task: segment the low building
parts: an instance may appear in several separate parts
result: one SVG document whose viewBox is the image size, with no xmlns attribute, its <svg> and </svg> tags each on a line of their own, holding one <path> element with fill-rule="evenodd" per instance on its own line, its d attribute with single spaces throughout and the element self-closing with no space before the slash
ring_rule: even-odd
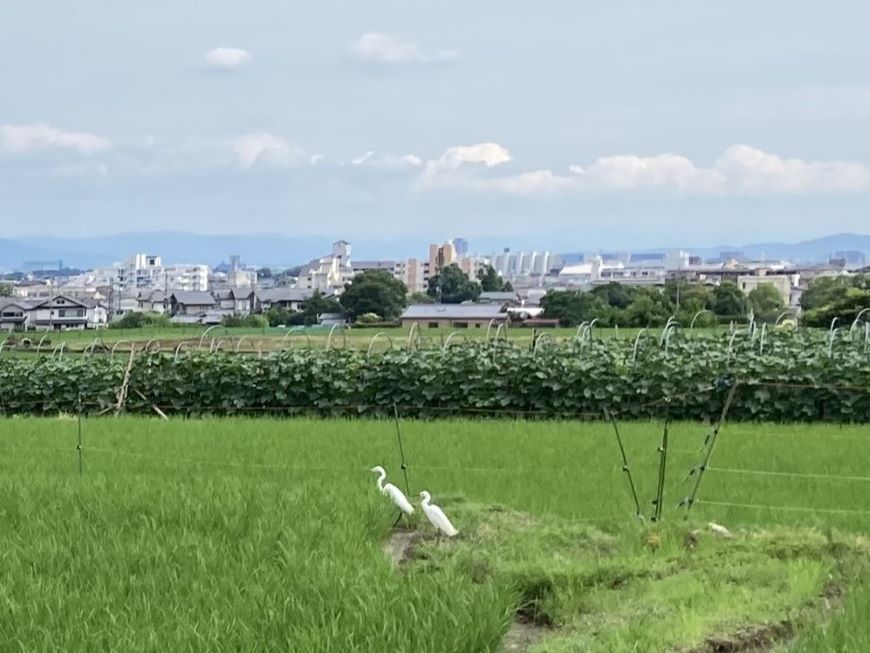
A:
<svg viewBox="0 0 870 653">
<path fill-rule="evenodd" d="M 105 327 L 108 321 L 108 313 L 105 306 L 94 300 L 73 298 L 62 295 L 57 295 L 32 306 L 30 319 L 28 325 L 37 330 L 54 330 L 95 329 Z"/>
<path fill-rule="evenodd" d="M 478 300 L 479 303 L 484 304 L 490 304 L 495 303 L 503 305 L 508 304 L 508 305 L 519 306 L 520 302 L 517 293 L 510 291 L 485 291 L 480 293 Z"/>
<path fill-rule="evenodd" d="M 417 323 L 420 328 L 484 328 L 491 322 L 498 324 L 507 322 L 509 317 L 502 304 L 493 303 L 489 304 L 418 304 L 407 307 L 400 317 L 403 326 L 410 326 Z"/>
<path fill-rule="evenodd" d="M 278 287 L 269 289 L 257 290 L 256 295 L 258 310 L 265 312 L 273 308 L 284 310 L 298 311 L 302 310 L 304 302 L 313 295 L 313 291 L 303 288 L 292 288 Z"/>
<path fill-rule="evenodd" d="M 25 330 L 29 327 L 29 322 L 32 312 L 33 304 L 24 300 L 8 297 L 0 298 L 0 330 L 10 331 L 17 330 Z"/>
<path fill-rule="evenodd" d="M 243 315 L 247 315 L 254 311 L 256 306 L 257 296 L 251 287 L 236 287 L 213 291 L 213 296 L 216 301 L 218 309 L 234 314 Z"/>
<path fill-rule="evenodd" d="M 173 316 L 197 316 L 202 317 L 206 312 L 215 308 L 216 304 L 215 300 L 212 295 L 207 292 L 197 291 L 178 291 L 172 293 L 169 298 L 170 311 Z"/>
</svg>

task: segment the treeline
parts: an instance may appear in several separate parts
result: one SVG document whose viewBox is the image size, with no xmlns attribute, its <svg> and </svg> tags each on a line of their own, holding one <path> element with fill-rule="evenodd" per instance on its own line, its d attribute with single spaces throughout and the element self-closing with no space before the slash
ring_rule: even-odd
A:
<svg viewBox="0 0 870 653">
<path fill-rule="evenodd" d="M 853 276 L 822 277 L 813 281 L 801 297 L 800 303 L 803 312 L 801 322 L 807 326 L 828 327 L 836 317 L 842 325 L 847 326 L 852 323 L 863 309 L 870 308 L 870 276 L 862 274 Z M 870 321 L 870 310 L 863 315 Z"/>
<path fill-rule="evenodd" d="M 548 292 L 541 302 L 545 318 L 558 319 L 562 326 L 574 326 L 597 319 L 600 326 L 647 327 L 663 326 L 672 315 L 683 325 L 688 326 L 694 318 L 696 326 L 710 326 L 731 320 L 744 321 L 751 311 L 758 321 L 773 321 L 784 310 L 784 301 L 773 285 L 763 283 L 746 295 L 734 282 L 724 282 L 717 286 L 670 281 L 663 287 L 635 287 L 613 282 L 596 287 L 587 292 L 570 290 Z"/>
</svg>

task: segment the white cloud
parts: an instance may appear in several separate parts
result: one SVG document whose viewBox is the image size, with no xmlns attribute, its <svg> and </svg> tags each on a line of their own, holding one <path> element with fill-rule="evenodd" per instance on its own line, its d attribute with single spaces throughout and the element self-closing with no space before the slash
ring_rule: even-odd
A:
<svg viewBox="0 0 870 653">
<path fill-rule="evenodd" d="M 207 65 L 213 68 L 224 70 L 236 70 L 248 64 L 252 59 L 251 53 L 243 49 L 231 47 L 218 47 L 207 52 L 204 59 Z"/>
<path fill-rule="evenodd" d="M 232 149 L 236 156 L 238 164 L 244 168 L 250 168 L 255 166 L 288 167 L 296 167 L 302 165 L 306 162 L 305 154 L 302 149 L 291 145 L 283 139 L 267 132 L 254 132 L 235 139 L 232 143 Z"/>
<path fill-rule="evenodd" d="M 470 146 L 450 147 L 441 157 L 427 162 L 417 182 L 417 189 L 452 188 L 529 195 L 568 192 L 576 193 L 662 190 L 687 195 L 768 195 L 826 193 L 844 193 L 870 191 L 870 168 L 858 163 L 835 161 L 822 162 L 783 158 L 746 145 L 732 145 L 709 167 L 698 166 L 685 156 L 669 153 L 649 156 L 623 155 L 600 157 L 587 166 L 570 166 L 568 175 L 561 175 L 549 170 L 538 170 L 506 175 L 493 175 L 485 170 L 512 160 L 509 151 L 493 142 Z"/>
<path fill-rule="evenodd" d="M 326 157 L 322 154 L 313 154 L 309 159 L 309 165 L 314 166 L 319 165 Z"/>
<path fill-rule="evenodd" d="M 419 168 L 422 164 L 422 160 L 418 156 L 411 154 L 402 155 L 384 154 L 379 155 L 372 151 L 369 151 L 364 154 L 351 160 L 350 164 L 353 166 L 361 166 L 391 170 L 397 170 L 411 168 Z"/>
<path fill-rule="evenodd" d="M 0 151 L 15 153 L 20 153 L 39 150 L 72 150 L 82 154 L 92 154 L 104 151 L 111 147 L 111 142 L 107 137 L 85 132 L 76 132 L 66 131 L 44 123 L 34 123 L 21 125 L 0 125 Z"/>
<path fill-rule="evenodd" d="M 398 37 L 380 33 L 368 33 L 363 35 L 351 45 L 351 49 L 355 56 L 366 62 L 395 64 L 400 63 L 427 63 L 452 60 L 458 58 L 458 53 L 453 50 L 438 50 L 431 54 L 426 52 L 417 44 L 411 41 L 404 40 Z"/>
</svg>

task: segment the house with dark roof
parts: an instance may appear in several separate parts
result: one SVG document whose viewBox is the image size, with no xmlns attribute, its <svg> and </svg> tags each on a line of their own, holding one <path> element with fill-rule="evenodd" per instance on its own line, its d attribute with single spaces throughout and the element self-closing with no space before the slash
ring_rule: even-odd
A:
<svg viewBox="0 0 870 653">
<path fill-rule="evenodd" d="M 214 298 L 210 293 L 202 291 L 176 291 L 171 293 L 169 300 L 170 311 L 173 316 L 202 316 L 208 311 L 216 307 L 216 302 Z"/>
<path fill-rule="evenodd" d="M 489 304 L 418 304 L 407 307 L 400 317 L 403 326 L 410 326 L 417 323 L 420 328 L 480 328 L 485 327 L 491 323 L 499 324 L 508 322 L 509 316 L 502 304 L 491 303 Z"/>
<path fill-rule="evenodd" d="M 0 298 L 0 330 L 12 331 L 13 330 L 27 330 L 33 307 L 32 303 L 17 298 L 9 297 Z"/>
<path fill-rule="evenodd" d="M 257 296 L 253 289 L 249 287 L 238 288 L 234 287 L 214 291 L 213 296 L 216 302 L 218 309 L 227 313 L 234 314 L 248 315 L 255 310 Z"/>
<path fill-rule="evenodd" d="M 313 291 L 305 288 L 297 288 L 277 287 L 275 288 L 264 289 L 256 291 L 257 310 L 265 312 L 273 308 L 296 311 L 302 310 L 304 302 L 313 295 Z"/>
<path fill-rule="evenodd" d="M 93 329 L 105 327 L 108 321 L 108 313 L 106 307 L 96 300 L 81 298 L 74 298 L 64 295 L 55 295 L 49 299 L 33 304 L 30 313 L 29 326 L 38 330 L 52 330 Z"/>
</svg>

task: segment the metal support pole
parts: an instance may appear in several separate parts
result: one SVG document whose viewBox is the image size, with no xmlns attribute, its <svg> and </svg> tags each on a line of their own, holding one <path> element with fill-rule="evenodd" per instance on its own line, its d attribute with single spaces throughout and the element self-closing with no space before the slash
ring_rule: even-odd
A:
<svg viewBox="0 0 870 653">
<path fill-rule="evenodd" d="M 393 408 L 397 437 L 401 460 L 401 467 L 404 477 L 406 491 L 408 496 L 411 496 L 410 488 L 407 471 L 407 467 L 403 445 L 399 421 L 399 417 L 397 405 L 394 403 Z"/>
<path fill-rule="evenodd" d="M 695 483 L 690 496 L 685 498 L 681 501 L 680 505 L 686 507 L 686 513 L 683 519 L 688 519 L 689 512 L 694 504 L 700 487 L 704 472 L 707 468 L 720 431 L 729 410 L 739 384 L 739 380 L 735 379 L 728 393 L 719 419 L 716 425 L 711 432 L 702 464 L 691 473 L 697 472 Z"/>
<path fill-rule="evenodd" d="M 666 417 L 664 425 L 661 443 L 658 450 L 660 455 L 657 487 L 656 496 L 653 501 L 654 509 L 653 522 L 660 522 L 663 508 L 663 496 L 666 476 L 667 454 L 669 435 L 669 418 Z"/>
<path fill-rule="evenodd" d="M 77 443 L 78 465 L 80 475 L 83 475 L 83 457 L 82 434 L 82 407 L 81 396 L 79 395 L 77 402 Z"/>
<path fill-rule="evenodd" d="M 636 509 L 636 517 L 643 521 L 643 517 L 636 489 L 628 462 L 623 443 L 618 426 L 614 417 L 606 407 L 604 410 L 605 417 L 611 424 L 613 428 L 621 454 L 623 464 L 622 469 L 626 474 L 629 484 L 632 496 Z"/>
</svg>

